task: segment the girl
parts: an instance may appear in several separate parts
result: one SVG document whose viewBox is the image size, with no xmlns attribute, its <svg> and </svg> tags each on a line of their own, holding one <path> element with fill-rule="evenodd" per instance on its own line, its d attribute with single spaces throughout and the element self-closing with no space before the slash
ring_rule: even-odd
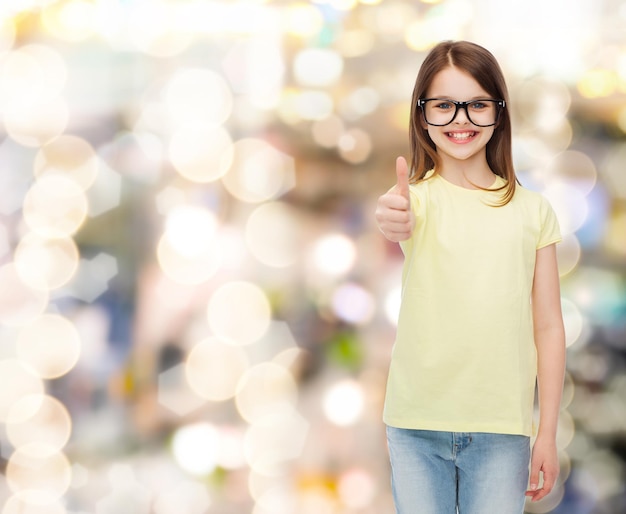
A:
<svg viewBox="0 0 626 514">
<path fill-rule="evenodd" d="M 396 160 L 397 184 L 377 201 L 376 220 L 385 237 L 400 244 L 405 257 L 402 278 L 402 301 L 389 372 L 384 411 L 391 465 L 394 500 L 398 514 L 464 514 L 521 514 L 526 495 L 536 502 L 550 492 L 558 475 L 556 432 L 564 373 L 565 347 L 555 246 L 561 237 L 554 212 L 543 197 L 518 185 L 513 167 L 508 96 L 502 72 L 492 53 L 475 44 L 463 41 L 439 43 L 424 59 L 414 87 L 410 123 L 411 171 L 402 156 Z M 539 426 L 534 432 L 533 409 L 536 382 L 539 402 Z M 530 436 L 536 435 L 531 458 Z"/>
</svg>

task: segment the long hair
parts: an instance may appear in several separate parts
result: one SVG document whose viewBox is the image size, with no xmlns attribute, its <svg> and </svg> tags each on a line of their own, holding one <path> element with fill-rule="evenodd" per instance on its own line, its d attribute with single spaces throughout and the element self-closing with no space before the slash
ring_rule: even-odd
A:
<svg viewBox="0 0 626 514">
<path fill-rule="evenodd" d="M 421 110 L 417 104 L 419 99 L 424 98 L 436 74 L 446 68 L 453 66 L 472 76 L 485 91 L 493 98 L 506 101 L 506 105 L 501 111 L 493 134 L 486 146 L 486 159 L 491 170 L 506 181 L 505 185 L 498 189 L 504 192 L 497 206 L 505 205 L 513 198 L 517 182 L 513 164 L 511 139 L 511 123 L 508 105 L 509 101 L 508 92 L 502 71 L 495 57 L 486 49 L 476 44 L 465 41 L 444 41 L 435 46 L 426 57 L 419 70 L 413 92 L 410 117 L 409 137 L 411 153 L 411 182 L 415 183 L 423 179 L 432 168 L 436 174 L 441 162 L 434 144 L 423 125 Z"/>
</svg>

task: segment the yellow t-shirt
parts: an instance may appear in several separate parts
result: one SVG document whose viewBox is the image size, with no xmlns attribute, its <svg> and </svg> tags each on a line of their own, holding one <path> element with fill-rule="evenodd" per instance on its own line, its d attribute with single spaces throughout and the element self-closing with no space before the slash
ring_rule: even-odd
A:
<svg viewBox="0 0 626 514">
<path fill-rule="evenodd" d="M 536 375 L 536 351 L 534 343 L 530 300 L 537 249 L 561 240 L 557 218 L 547 200 L 538 193 L 517 186 L 514 198 L 504 207 L 492 207 L 501 193 L 461 188 L 436 175 L 430 179 L 410 186 L 411 207 L 416 216 L 416 224 L 412 237 L 401 244 L 405 257 L 402 280 L 402 298 L 396 338 L 392 353 L 383 418 L 386 424 L 401 428 L 463 432 L 481 432 L 531 435 Z M 498 177 L 494 186 L 504 185 L 504 180 Z"/>
</svg>

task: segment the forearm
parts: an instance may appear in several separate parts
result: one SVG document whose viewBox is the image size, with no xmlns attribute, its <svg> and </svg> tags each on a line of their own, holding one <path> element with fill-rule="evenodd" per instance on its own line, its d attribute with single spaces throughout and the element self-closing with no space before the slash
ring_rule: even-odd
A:
<svg viewBox="0 0 626 514">
<path fill-rule="evenodd" d="M 537 349 L 537 374 L 539 406 L 539 435 L 555 439 L 558 422 L 565 370 L 565 340 L 563 326 L 560 322 L 557 326 L 535 331 L 535 342 Z"/>
<path fill-rule="evenodd" d="M 559 468 L 556 443 L 556 437 L 565 370 L 565 338 L 562 313 L 558 270 L 555 244 L 537 250 L 532 296 L 534 337 L 537 351 L 537 374 L 539 405 L 539 430 L 533 448 L 531 463 L 530 488 L 527 494 L 534 502 L 546 496 L 552 489 L 558 476 Z M 540 473 L 543 477 L 543 486 L 539 488 Z"/>
</svg>

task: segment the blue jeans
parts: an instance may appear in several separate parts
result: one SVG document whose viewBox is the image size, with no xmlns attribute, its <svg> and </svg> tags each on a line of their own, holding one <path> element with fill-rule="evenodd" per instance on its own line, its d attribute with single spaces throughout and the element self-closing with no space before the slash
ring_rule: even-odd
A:
<svg viewBox="0 0 626 514">
<path fill-rule="evenodd" d="M 387 426 L 387 436 L 391 466 L 393 496 L 397 514 L 456 514 L 458 508 L 458 514 L 520 514 L 524 512 L 525 494 L 528 484 L 530 453 L 530 438 L 526 436 L 485 433 L 460 433 L 404 429 Z"/>
</svg>

